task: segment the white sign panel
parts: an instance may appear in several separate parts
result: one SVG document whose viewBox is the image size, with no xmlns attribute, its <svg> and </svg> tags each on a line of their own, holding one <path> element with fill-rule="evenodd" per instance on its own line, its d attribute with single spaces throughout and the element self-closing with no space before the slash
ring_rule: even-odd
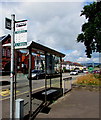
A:
<svg viewBox="0 0 101 120">
<path fill-rule="evenodd" d="M 24 21 L 19 21 L 15 23 L 15 47 L 20 48 L 27 45 L 27 20 L 22 20 Z"/>
</svg>

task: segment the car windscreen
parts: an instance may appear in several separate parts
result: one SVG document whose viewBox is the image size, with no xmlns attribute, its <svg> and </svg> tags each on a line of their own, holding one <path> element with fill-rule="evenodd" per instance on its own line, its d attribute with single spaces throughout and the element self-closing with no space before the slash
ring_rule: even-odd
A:
<svg viewBox="0 0 101 120">
<path fill-rule="evenodd" d="M 38 70 L 32 70 L 32 73 L 38 73 L 40 71 Z"/>
<path fill-rule="evenodd" d="M 74 72 L 78 72 L 76 71 L 71 71 Z"/>
</svg>

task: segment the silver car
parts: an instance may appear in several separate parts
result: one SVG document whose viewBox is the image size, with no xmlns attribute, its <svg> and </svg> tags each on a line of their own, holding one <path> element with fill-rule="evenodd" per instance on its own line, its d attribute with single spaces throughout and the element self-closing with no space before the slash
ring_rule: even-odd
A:
<svg viewBox="0 0 101 120">
<path fill-rule="evenodd" d="M 71 70 L 70 75 L 78 75 L 78 72 L 76 71 L 72 71 Z"/>
<path fill-rule="evenodd" d="M 32 70 L 32 79 L 37 79 L 46 77 L 45 76 L 45 72 L 42 70 Z"/>
</svg>

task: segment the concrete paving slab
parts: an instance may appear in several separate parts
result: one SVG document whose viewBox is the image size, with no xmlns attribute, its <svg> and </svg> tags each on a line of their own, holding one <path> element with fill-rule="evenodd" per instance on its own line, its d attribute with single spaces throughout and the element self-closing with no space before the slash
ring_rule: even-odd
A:
<svg viewBox="0 0 101 120">
<path fill-rule="evenodd" d="M 100 95 L 99 91 L 91 91 L 83 89 L 75 89 L 75 90 L 73 89 L 72 91 L 68 93 L 63 97 L 58 100 L 50 106 L 48 106 L 52 108 L 51 109 L 49 113 L 48 114 L 42 113 L 40 112 L 37 116 L 36 118 L 99 118 L 99 93 Z"/>
</svg>

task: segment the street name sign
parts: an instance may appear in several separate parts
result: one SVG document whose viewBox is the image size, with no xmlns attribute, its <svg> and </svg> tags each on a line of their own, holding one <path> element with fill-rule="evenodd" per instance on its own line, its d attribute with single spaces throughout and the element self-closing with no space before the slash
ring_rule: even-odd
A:
<svg viewBox="0 0 101 120">
<path fill-rule="evenodd" d="M 5 28 L 11 30 L 11 19 L 5 18 Z"/>
<path fill-rule="evenodd" d="M 16 21 L 15 24 L 15 48 L 24 48 L 22 47 L 27 45 L 27 20 L 23 20 L 21 21 Z"/>
</svg>

